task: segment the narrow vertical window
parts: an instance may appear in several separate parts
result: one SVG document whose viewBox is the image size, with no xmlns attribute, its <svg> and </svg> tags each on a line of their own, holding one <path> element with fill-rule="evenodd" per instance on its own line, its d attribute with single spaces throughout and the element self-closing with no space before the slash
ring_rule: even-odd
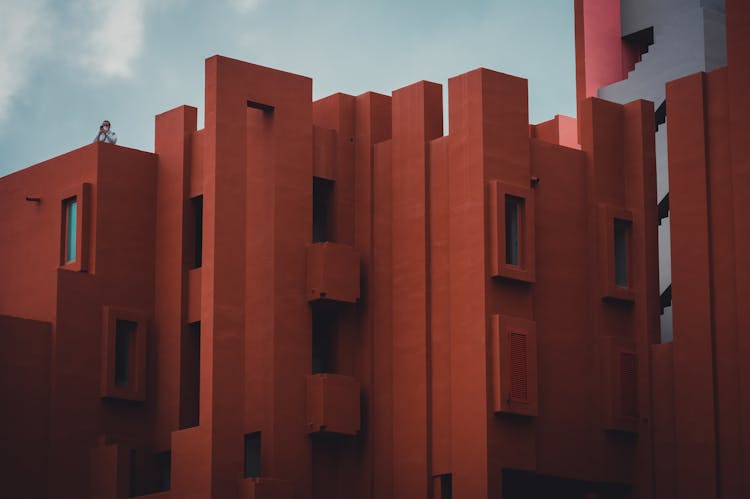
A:
<svg viewBox="0 0 750 499">
<path fill-rule="evenodd" d="M 64 226 L 65 239 L 64 244 L 64 262 L 67 263 L 75 261 L 77 252 L 77 218 L 78 204 L 76 196 L 64 201 L 64 211 L 65 215 Z"/>
<path fill-rule="evenodd" d="M 329 232 L 330 203 L 333 185 L 332 181 L 317 177 L 313 177 L 313 214 L 312 241 L 313 243 L 329 241 L 330 237 Z"/>
<path fill-rule="evenodd" d="M 155 468 L 156 473 L 154 486 L 155 485 L 153 492 L 164 492 L 170 490 L 171 486 L 171 452 L 163 452 L 155 455 Z"/>
<path fill-rule="evenodd" d="M 125 387 L 129 386 L 130 378 L 132 351 L 135 341 L 134 337 L 137 327 L 137 322 L 117 319 L 116 323 L 115 344 L 115 386 Z"/>
<path fill-rule="evenodd" d="M 628 287 L 628 242 L 630 227 L 630 222 L 624 220 L 614 219 L 614 247 L 615 285 L 619 287 Z"/>
<path fill-rule="evenodd" d="M 523 205 L 524 199 L 505 195 L 505 252 L 506 256 L 505 263 L 512 265 L 520 265 L 521 237 L 521 230 L 523 211 Z"/>
<path fill-rule="evenodd" d="M 636 357 L 634 353 L 626 352 L 620 352 L 620 381 L 622 416 L 627 417 L 637 417 L 637 388 Z"/>
<path fill-rule="evenodd" d="M 192 260 L 192 268 L 198 268 L 202 266 L 203 230 L 203 195 L 191 199 L 191 218 L 192 228 L 191 233 L 193 240 L 190 245 L 190 248 Z"/>
<path fill-rule="evenodd" d="M 335 357 L 335 316 L 333 311 L 324 307 L 314 307 L 312 313 L 312 374 L 335 373 L 334 359 Z"/>
<path fill-rule="evenodd" d="M 261 432 L 253 432 L 255 433 L 246 434 L 244 444 L 245 451 L 244 460 L 244 478 L 261 477 Z"/>
<path fill-rule="evenodd" d="M 452 499 L 452 474 L 445 474 L 440 476 L 440 499 Z"/>
<path fill-rule="evenodd" d="M 129 462 L 130 466 L 129 479 L 129 497 L 133 497 L 137 495 L 137 473 L 136 466 L 137 468 L 136 449 L 130 449 L 129 454 Z"/>
<path fill-rule="evenodd" d="M 180 392 L 180 428 L 187 428 L 199 425 L 200 391 L 200 360 L 201 322 L 190 323 L 183 333 L 180 354 L 181 359 L 180 366 L 181 383 Z"/>
</svg>

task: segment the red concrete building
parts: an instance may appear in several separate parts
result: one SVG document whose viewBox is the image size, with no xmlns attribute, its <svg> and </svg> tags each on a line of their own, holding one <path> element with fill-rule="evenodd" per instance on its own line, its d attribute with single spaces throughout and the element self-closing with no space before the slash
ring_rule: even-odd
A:
<svg viewBox="0 0 750 499">
<path fill-rule="evenodd" d="M 218 56 L 206 60 L 205 128 L 197 130 L 197 109 L 183 106 L 157 116 L 154 154 L 97 142 L 0 179 L 0 380 L 3 495 L 16 498 L 118 499 L 142 495 L 161 499 L 476 498 L 747 498 L 750 490 L 750 372 L 742 363 L 750 358 L 750 223 L 750 164 L 743 147 L 749 142 L 750 4 L 727 0 L 729 67 L 674 82 L 669 87 L 672 216 L 674 342 L 659 345 L 659 300 L 653 104 L 644 100 L 622 105 L 591 97 L 581 100 L 578 120 L 562 117 L 529 127 L 526 80 L 481 68 L 448 80 L 450 130 L 443 134 L 442 86 L 423 81 L 386 94 L 335 95 L 313 102 L 309 78 Z"/>
</svg>

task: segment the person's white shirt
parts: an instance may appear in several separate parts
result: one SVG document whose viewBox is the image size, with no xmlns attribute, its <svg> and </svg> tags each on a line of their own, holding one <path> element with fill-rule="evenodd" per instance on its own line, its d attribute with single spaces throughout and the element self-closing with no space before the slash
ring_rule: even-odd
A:
<svg viewBox="0 0 750 499">
<path fill-rule="evenodd" d="M 110 126 L 106 125 L 103 125 L 94 139 L 94 142 L 105 142 L 111 144 L 117 144 L 117 137 L 115 132 L 111 130 Z"/>
</svg>

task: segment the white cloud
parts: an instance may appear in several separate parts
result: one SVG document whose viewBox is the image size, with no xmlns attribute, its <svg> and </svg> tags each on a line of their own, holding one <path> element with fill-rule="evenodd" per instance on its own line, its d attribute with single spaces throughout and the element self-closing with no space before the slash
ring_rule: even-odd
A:
<svg viewBox="0 0 750 499">
<path fill-rule="evenodd" d="M 87 11 L 94 23 L 92 31 L 88 33 L 81 58 L 81 62 L 107 77 L 129 77 L 133 75 L 133 66 L 143 47 L 144 29 L 144 0 L 128 0 L 117 2 L 103 2 L 99 0 L 88 0 L 87 5 Z"/>
<path fill-rule="evenodd" d="M 30 0 L 25 2 L 13 0 L 0 0 L 0 33 L 2 37 L 0 44 L 0 123 L 6 118 L 10 110 L 13 98 L 22 90 L 27 81 L 34 60 L 43 53 L 49 45 L 45 25 L 46 8 L 44 0 Z"/>
<path fill-rule="evenodd" d="M 254 10 L 259 6 L 260 0 L 229 0 L 231 5 L 235 10 L 241 14 L 245 14 L 250 12 Z"/>
</svg>

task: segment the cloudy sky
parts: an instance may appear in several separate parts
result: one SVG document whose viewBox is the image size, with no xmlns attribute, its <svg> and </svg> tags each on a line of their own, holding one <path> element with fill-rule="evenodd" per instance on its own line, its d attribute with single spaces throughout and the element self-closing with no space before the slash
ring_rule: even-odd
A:
<svg viewBox="0 0 750 499">
<path fill-rule="evenodd" d="M 371 90 L 388 94 L 395 89 L 422 79 L 442 83 L 447 94 L 447 78 L 481 66 L 529 78 L 531 122 L 541 122 L 557 114 L 575 115 L 573 12 L 573 0 L 164 0 L 0 0 L 0 177 L 91 142 L 102 119 L 109 119 L 121 145 L 153 151 L 154 115 L 183 104 L 199 107 L 199 127 L 202 127 L 204 59 L 220 54 L 312 77 L 315 100 L 338 91 L 355 95 Z"/>
</svg>

